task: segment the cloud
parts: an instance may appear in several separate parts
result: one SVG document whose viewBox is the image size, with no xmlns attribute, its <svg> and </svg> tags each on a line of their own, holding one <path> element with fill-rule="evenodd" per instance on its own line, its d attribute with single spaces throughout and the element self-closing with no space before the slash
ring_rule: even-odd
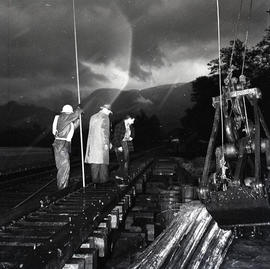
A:
<svg viewBox="0 0 270 269">
<path fill-rule="evenodd" d="M 129 78 L 129 74 L 128 70 L 123 70 L 118 67 L 113 63 L 107 64 L 95 64 L 88 62 L 82 62 L 82 65 L 91 70 L 94 74 L 98 74 L 99 75 L 103 74 L 103 76 L 107 78 L 107 83 L 105 82 L 103 83 L 104 87 L 106 87 L 122 89 L 126 87 Z"/>
<path fill-rule="evenodd" d="M 149 99 L 146 98 L 141 95 L 136 99 L 136 102 L 141 104 L 148 105 L 153 105 L 153 102 Z"/>
<path fill-rule="evenodd" d="M 4 44 L 0 46 L 1 63 L 0 68 L 1 87 L 8 93 L 3 96 L 10 99 L 30 101 L 34 98 L 40 98 L 43 92 L 52 96 L 54 91 L 69 91 L 76 86 L 76 75 L 72 12 L 71 5 L 67 5 L 65 1 L 52 2 L 46 1 L 28 1 L 26 5 L 18 1 L 13 1 L 11 7 L 1 3 L 1 30 L 2 40 L 9 40 Z M 111 5 L 103 7 L 98 4 L 92 8 L 90 4 L 86 2 L 77 8 L 77 30 L 81 88 L 84 94 L 88 94 L 100 85 L 111 82 L 109 78 L 86 67 L 82 63 L 87 60 L 95 65 L 109 63 L 119 65 L 118 70 L 123 69 L 128 73 L 131 54 L 131 34 L 123 15 L 119 14 L 114 17 L 116 6 Z"/>
<path fill-rule="evenodd" d="M 206 64 L 212 59 L 217 57 L 217 34 L 216 1 L 180 0 L 76 0 L 76 15 L 80 82 L 83 97 L 99 87 L 145 87 L 176 82 L 184 82 L 194 79 L 197 75 L 208 74 Z M 56 1 L 50 0 L 13 0 L 12 2 L 2 1 L 0 5 L 0 37 L 2 41 L 0 45 L 0 78 L 1 96 L 12 99 L 35 100 L 48 96 L 55 97 L 55 91 L 60 91 L 59 95 L 66 96 L 64 91 L 76 91 L 76 75 L 72 7 L 72 1 L 60 0 Z M 222 46 L 227 46 L 229 41 L 233 38 L 234 23 L 238 13 L 240 1 L 228 0 L 220 2 L 220 10 Z M 265 11 L 269 8 L 268 0 L 259 0 L 254 3 L 250 25 L 249 38 L 249 45 L 254 45 L 262 38 L 267 20 L 267 15 Z M 248 1 L 244 1 L 238 37 L 243 39 L 247 27 Z"/>
<path fill-rule="evenodd" d="M 136 17 L 130 10 L 130 14 L 134 32 L 134 48 L 133 55 L 135 59 L 139 59 L 142 65 L 158 67 L 164 66 L 168 61 L 177 62 L 200 59 L 204 58 L 206 63 L 214 57 L 217 57 L 217 29 L 216 6 L 216 1 L 201 1 L 195 0 L 183 1 L 173 0 L 167 1 L 157 1 L 154 5 L 151 0 L 152 5 L 148 3 L 148 8 L 139 2 L 136 12 Z M 230 0 L 228 1 L 220 1 L 221 31 L 222 45 L 227 47 L 229 40 L 234 39 L 234 25 L 239 9 L 239 1 Z M 263 16 L 267 7 L 267 1 L 260 0 L 254 3 L 253 13 L 256 19 L 250 22 L 250 39 L 249 44 L 255 44 L 262 35 L 265 27 L 266 15 Z M 248 14 L 249 3 L 245 2 L 243 6 L 241 21 L 239 29 L 238 37 L 243 39 L 248 23 L 247 18 Z"/>
</svg>

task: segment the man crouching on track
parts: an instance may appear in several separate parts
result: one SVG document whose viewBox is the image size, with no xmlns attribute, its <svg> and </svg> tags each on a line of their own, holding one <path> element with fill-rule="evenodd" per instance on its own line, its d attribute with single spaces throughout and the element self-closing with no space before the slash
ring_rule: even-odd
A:
<svg viewBox="0 0 270 269">
<path fill-rule="evenodd" d="M 58 171 L 57 174 L 57 186 L 59 190 L 66 188 L 68 186 L 68 182 L 70 170 L 70 157 L 69 155 L 71 151 L 71 141 L 75 130 L 79 125 L 79 117 L 82 112 L 81 108 L 78 106 L 74 112 L 71 105 L 64 105 L 60 114 L 61 115 L 56 115 L 54 119 L 52 128 L 52 132 L 55 138 L 53 145 L 56 165 Z"/>
</svg>

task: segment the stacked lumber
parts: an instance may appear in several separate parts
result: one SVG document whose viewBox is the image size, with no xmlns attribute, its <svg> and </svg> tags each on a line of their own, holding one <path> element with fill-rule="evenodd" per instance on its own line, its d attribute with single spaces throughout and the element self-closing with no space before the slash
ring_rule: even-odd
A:
<svg viewBox="0 0 270 269">
<path fill-rule="evenodd" d="M 232 232 L 223 230 L 219 228 L 202 204 L 196 200 L 182 205 L 179 209 L 179 211 L 166 230 L 164 230 L 146 250 L 138 255 L 129 269 L 149 268 L 150 269 L 164 268 L 168 269 L 179 268 L 205 268 L 209 269 L 214 268 L 219 268 L 225 256 L 229 246 L 233 238 Z"/>
</svg>

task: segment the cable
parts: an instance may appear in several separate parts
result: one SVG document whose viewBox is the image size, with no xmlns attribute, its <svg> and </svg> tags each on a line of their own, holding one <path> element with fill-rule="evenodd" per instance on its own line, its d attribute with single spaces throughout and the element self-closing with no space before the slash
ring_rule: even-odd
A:
<svg viewBox="0 0 270 269">
<path fill-rule="evenodd" d="M 248 19 L 248 23 L 247 27 L 245 40 L 244 47 L 243 60 L 242 65 L 242 69 L 241 74 L 242 76 L 244 72 L 245 60 L 246 58 L 247 44 L 249 32 L 250 21 L 252 12 L 253 0 L 250 0 L 249 12 Z"/>
<path fill-rule="evenodd" d="M 250 137 L 250 130 L 248 121 L 247 112 L 245 98 L 245 96 L 243 96 L 244 111 L 245 115 L 246 123 L 246 130 L 247 128 L 246 132 L 249 137 Z"/>
<path fill-rule="evenodd" d="M 246 58 L 247 45 L 248 39 L 249 31 L 251 16 L 252 12 L 253 0 L 250 0 L 249 12 L 248 17 L 248 22 L 246 34 L 244 46 L 243 60 L 242 65 L 241 76 L 243 75 L 244 71 L 245 62 Z M 246 130 L 248 136 L 250 136 L 250 132 L 248 120 L 247 115 L 247 111 L 246 106 L 245 97 L 243 97 L 244 110 L 245 114 Z"/>
<path fill-rule="evenodd" d="M 77 87 L 78 101 L 79 105 L 81 103 L 80 92 L 79 70 L 78 65 L 78 57 L 77 38 L 76 22 L 75 5 L 74 0 L 72 0 L 73 14 L 73 24 L 74 36 L 75 54 L 76 69 Z M 83 143 L 82 126 L 82 122 L 81 113 L 79 117 L 80 124 L 79 129 L 80 127 L 80 137 L 81 151 L 82 175 L 83 185 L 83 189 L 85 186 L 85 179 L 84 164 L 84 160 Z"/>
<path fill-rule="evenodd" d="M 223 98 L 222 93 L 221 76 L 221 57 L 220 52 L 221 48 L 220 35 L 220 15 L 219 4 L 219 0 L 216 0 L 217 10 L 217 16 L 218 32 L 217 30 L 218 38 L 218 56 L 219 64 L 218 68 L 219 76 L 219 85 L 220 103 L 221 123 L 221 130 L 222 148 L 222 155 L 224 158 L 224 137 L 223 114 Z"/>
<path fill-rule="evenodd" d="M 266 30 L 267 29 L 268 29 L 270 25 L 270 19 L 269 21 L 270 17 L 270 8 L 265 12 L 268 13 L 267 20 Z"/>
<path fill-rule="evenodd" d="M 241 17 L 242 9 L 243 0 L 241 0 L 238 14 L 237 20 L 235 24 L 234 37 L 234 39 L 232 49 L 230 60 L 229 68 L 231 68 L 232 64 L 233 57 L 235 49 L 236 39 L 238 34 L 238 30 L 239 22 Z"/>
</svg>

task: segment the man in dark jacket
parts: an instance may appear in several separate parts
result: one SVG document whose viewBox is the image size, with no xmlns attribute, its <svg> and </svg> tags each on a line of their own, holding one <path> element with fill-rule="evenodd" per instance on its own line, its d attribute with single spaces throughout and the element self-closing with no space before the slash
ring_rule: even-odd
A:
<svg viewBox="0 0 270 269">
<path fill-rule="evenodd" d="M 57 174 L 57 186 L 59 190 L 66 188 L 68 184 L 69 175 L 70 171 L 70 157 L 69 155 L 71 151 L 71 141 L 75 130 L 79 125 L 79 117 L 82 111 L 78 106 L 74 112 L 72 106 L 68 105 L 64 105 L 60 114 L 55 116 L 52 128 L 52 132 L 55 138 L 53 145 L 56 165 L 58 171 Z"/>
<path fill-rule="evenodd" d="M 119 172 L 121 177 L 125 177 L 128 176 L 129 160 L 129 152 L 134 150 L 133 149 L 133 145 L 132 141 L 134 137 L 134 129 L 133 124 L 135 120 L 136 119 L 129 115 L 126 115 L 124 119 L 118 123 L 115 127 L 114 132 L 112 143 L 115 151 L 119 166 Z"/>
</svg>

